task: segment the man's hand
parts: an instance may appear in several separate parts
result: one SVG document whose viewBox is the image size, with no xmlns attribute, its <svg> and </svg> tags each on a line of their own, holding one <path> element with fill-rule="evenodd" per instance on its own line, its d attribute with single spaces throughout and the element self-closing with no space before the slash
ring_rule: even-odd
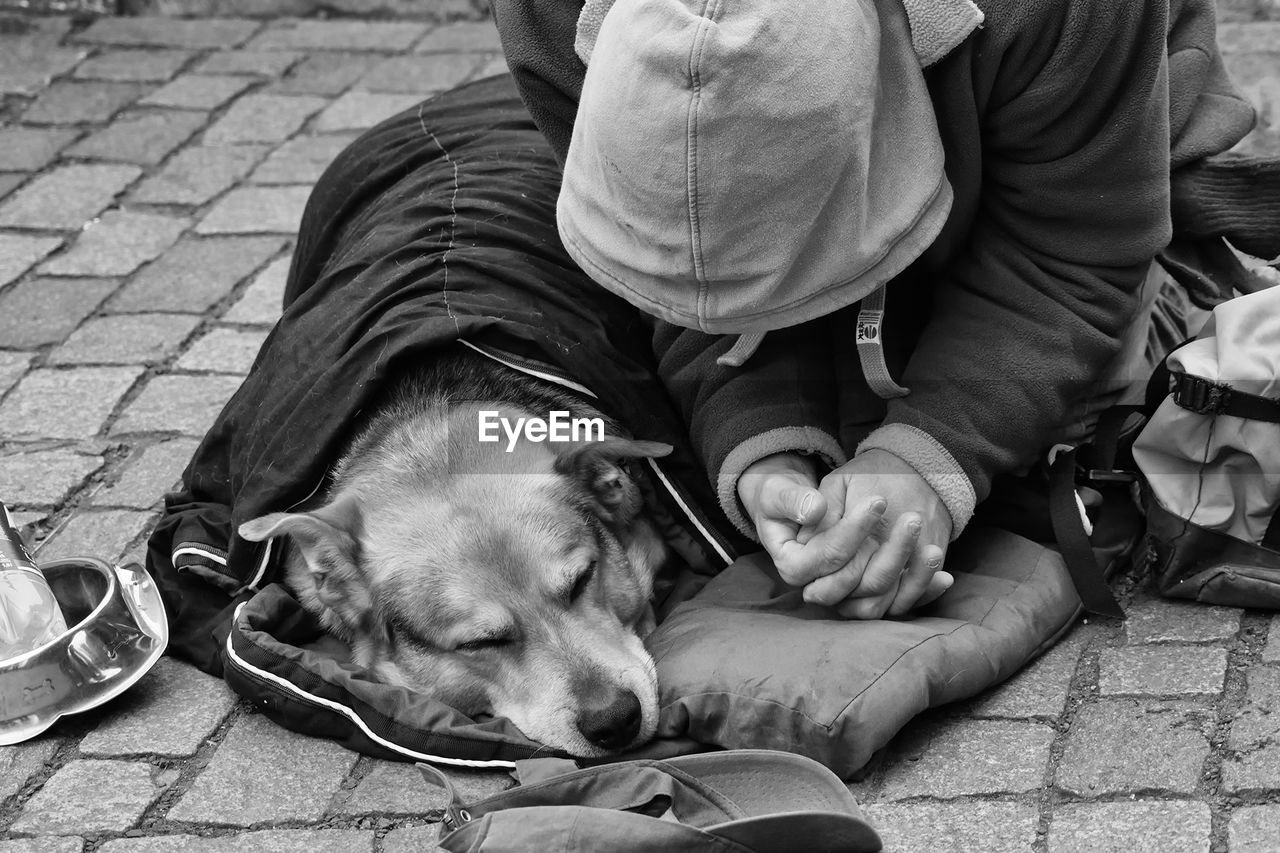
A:
<svg viewBox="0 0 1280 853">
<path fill-rule="evenodd" d="M 940 570 L 952 530 L 950 514 L 935 492 L 908 464 L 892 454 L 878 450 L 868 450 L 826 476 L 818 487 L 825 500 L 826 515 L 811 535 L 809 526 L 797 532 L 797 545 L 803 548 L 838 529 L 862 529 L 868 507 L 881 509 L 883 517 L 859 539 L 841 534 L 828 539 L 826 570 L 797 580 L 805 584 L 804 600 L 834 606 L 846 618 L 875 619 L 888 615 L 901 615 L 942 595 L 953 583 L 952 575 Z M 843 558 L 843 564 L 833 569 L 831 563 Z"/>
<path fill-rule="evenodd" d="M 814 528 L 827 514 L 827 500 L 819 490 L 814 462 L 810 458 L 792 453 L 778 453 L 755 462 L 744 471 L 737 483 L 738 496 L 755 528 L 761 543 L 787 582 L 793 583 L 784 567 L 801 559 L 803 549 L 797 538 L 802 528 Z"/>
</svg>

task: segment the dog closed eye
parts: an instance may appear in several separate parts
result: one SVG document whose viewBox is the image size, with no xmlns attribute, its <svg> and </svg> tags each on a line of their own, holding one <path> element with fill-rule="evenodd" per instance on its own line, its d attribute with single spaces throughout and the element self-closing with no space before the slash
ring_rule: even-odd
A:
<svg viewBox="0 0 1280 853">
<path fill-rule="evenodd" d="M 489 650 L 494 650 L 514 644 L 514 638 L 509 636 L 498 636 L 496 637 L 488 637 L 471 640 L 460 643 L 455 647 L 455 651 L 468 652 L 475 652 Z"/>
<path fill-rule="evenodd" d="M 585 571 L 580 574 L 575 580 L 568 593 L 567 598 L 568 602 L 572 604 L 578 600 L 585 592 L 595 576 L 598 564 L 598 560 L 592 560 L 588 565 Z"/>
</svg>

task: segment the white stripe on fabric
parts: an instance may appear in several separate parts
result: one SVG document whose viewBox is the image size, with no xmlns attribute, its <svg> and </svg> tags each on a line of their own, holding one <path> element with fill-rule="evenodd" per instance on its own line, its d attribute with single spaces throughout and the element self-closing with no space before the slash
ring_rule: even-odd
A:
<svg viewBox="0 0 1280 853">
<path fill-rule="evenodd" d="M 712 535 L 710 531 L 703 525 L 685 502 L 679 492 L 675 489 L 661 469 L 652 458 L 646 460 L 657 476 L 689 520 L 697 529 L 708 543 L 714 548 L 716 552 L 727 565 L 733 562 L 732 558 L 721 546 L 717 537 Z"/>
<path fill-rule="evenodd" d="M 513 369 L 528 375 L 534 376 L 556 384 L 574 389 L 594 399 L 598 399 L 597 395 L 584 386 L 568 379 L 523 366 L 504 359 L 491 352 L 460 338 L 458 342 L 482 355 Z"/>
<path fill-rule="evenodd" d="M 267 570 L 270 560 L 274 544 L 276 540 L 273 539 L 266 542 L 258 568 L 253 577 L 245 586 L 246 589 L 252 589 L 256 591 Z"/>
<path fill-rule="evenodd" d="M 334 711 L 349 719 L 358 726 L 365 735 L 378 744 L 407 757 L 434 763 L 476 768 L 515 769 L 515 763 L 510 761 L 457 759 L 417 752 L 391 742 L 373 732 L 359 715 L 345 705 L 311 694 L 284 678 L 253 666 L 235 653 L 232 642 L 232 634 L 228 633 L 226 648 L 229 657 L 238 668 L 278 686 L 308 702 Z M 233 625 L 238 622 L 245 602 L 236 608 L 233 618 Z"/>
<path fill-rule="evenodd" d="M 227 566 L 227 562 L 226 558 L 215 553 L 197 547 L 189 546 L 185 546 L 179 548 L 172 552 L 171 557 L 171 562 L 176 565 L 178 557 L 184 555 L 194 555 L 206 558 L 223 566 Z"/>
</svg>

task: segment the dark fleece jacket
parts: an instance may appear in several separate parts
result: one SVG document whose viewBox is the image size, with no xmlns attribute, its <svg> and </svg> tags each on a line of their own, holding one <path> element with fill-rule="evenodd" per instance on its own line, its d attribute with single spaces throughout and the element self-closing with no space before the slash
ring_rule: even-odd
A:
<svg viewBox="0 0 1280 853">
<path fill-rule="evenodd" d="M 946 226 L 931 248 L 889 286 L 884 339 L 889 370 L 912 393 L 886 403 L 868 391 L 852 340 L 856 307 L 769 338 L 743 369 L 715 365 L 732 340 L 658 322 L 653 340 L 664 381 L 683 411 L 727 512 L 745 532 L 751 532 L 735 499 L 736 479 L 750 463 L 780 449 L 816 453 L 835 465 L 858 448 L 881 447 L 901 456 L 935 486 L 949 508 L 958 534 L 996 475 L 1024 468 L 1042 454 L 1074 403 L 1088 396 L 1137 308 L 1139 287 L 1151 260 L 1170 242 L 1170 169 L 1231 147 L 1252 128 L 1253 113 L 1228 80 L 1216 45 L 1213 0 L 979 0 L 986 22 L 953 52 L 925 70 L 955 198 Z M 564 162 L 585 68 L 572 49 L 580 3 L 569 0 L 493 0 L 495 17 L 514 76 L 532 116 Z"/>
</svg>

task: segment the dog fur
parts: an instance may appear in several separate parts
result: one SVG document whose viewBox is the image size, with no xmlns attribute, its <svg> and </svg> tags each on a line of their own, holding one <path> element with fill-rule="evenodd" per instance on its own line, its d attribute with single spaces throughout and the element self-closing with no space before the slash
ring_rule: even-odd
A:
<svg viewBox="0 0 1280 853">
<path fill-rule="evenodd" d="M 505 443 L 478 442 L 478 412 L 495 409 L 511 419 L 562 410 L 576 417 L 604 417 L 555 386 L 526 376 L 459 346 L 423 369 L 406 372 L 389 383 L 390 390 L 337 464 L 323 505 L 309 511 L 271 514 L 242 524 L 240 535 L 255 542 L 286 535 L 285 582 L 326 629 L 350 643 L 354 660 L 381 680 L 429 694 L 469 715 L 506 716 L 530 738 L 577 756 L 601 756 L 632 747 L 652 737 L 657 723 L 657 674 L 640 636 L 653 624 L 649 602 L 654 574 L 666 556 L 665 545 L 647 514 L 628 460 L 668 454 L 670 446 L 618 437 L 615 423 L 604 441 L 567 445 L 520 440 L 508 453 Z"/>
</svg>

